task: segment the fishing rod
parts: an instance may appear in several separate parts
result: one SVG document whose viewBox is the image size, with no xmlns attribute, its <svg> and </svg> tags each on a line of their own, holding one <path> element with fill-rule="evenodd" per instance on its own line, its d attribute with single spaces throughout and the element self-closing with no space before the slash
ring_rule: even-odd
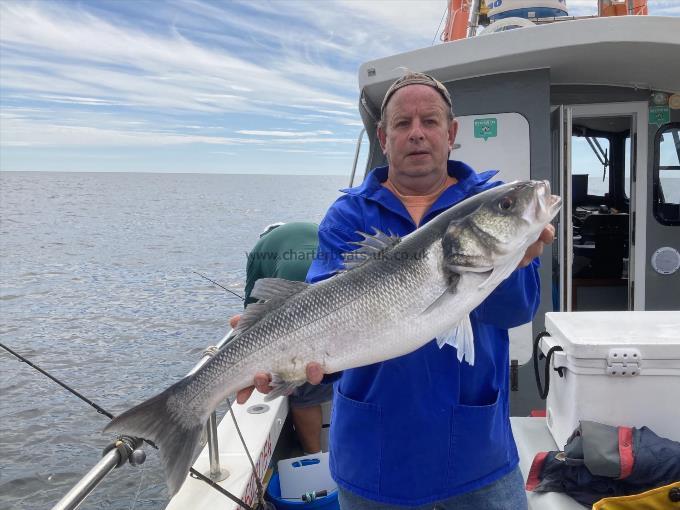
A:
<svg viewBox="0 0 680 510">
<path fill-rule="evenodd" d="M 110 419 L 114 419 L 113 415 L 95 403 L 64 383 L 59 380 L 43 369 L 26 358 L 22 356 L 5 345 L 0 342 L 0 347 L 1 347 L 21 361 L 38 371 L 49 378 L 80 399 L 92 406 L 98 413 L 106 416 Z"/>
<path fill-rule="evenodd" d="M 120 436 L 116 442 L 109 445 L 104 449 L 103 457 L 51 510 L 75 510 L 112 470 L 121 466 L 128 461 L 135 466 L 143 464 L 147 456 L 141 448 L 144 441 L 154 448 L 159 449 L 152 441 L 126 436 Z M 99 413 L 113 419 L 114 415 L 61 381 L 39 366 L 0 342 L 0 347 L 8 352 L 20 361 L 25 363 L 58 384 L 69 392 L 90 405 Z M 252 507 L 192 467 L 189 471 L 191 476 L 204 482 L 246 510 L 254 510 Z M 210 359 L 212 355 L 206 354 L 194 369 L 200 368 Z M 225 344 L 230 339 L 233 329 L 222 340 L 218 345 Z M 256 472 L 254 473 L 259 486 L 262 487 Z"/>
<path fill-rule="evenodd" d="M 226 291 L 230 293 L 240 299 L 241 301 L 245 301 L 245 298 L 241 296 L 237 293 L 225 287 L 217 282 L 202 274 L 196 271 L 192 271 L 194 273 Z"/>
</svg>

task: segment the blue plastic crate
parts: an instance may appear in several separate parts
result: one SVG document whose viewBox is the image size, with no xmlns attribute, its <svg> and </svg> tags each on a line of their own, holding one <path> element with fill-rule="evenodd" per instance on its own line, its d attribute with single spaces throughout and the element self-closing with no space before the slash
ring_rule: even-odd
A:
<svg viewBox="0 0 680 510">
<path fill-rule="evenodd" d="M 330 492 L 327 496 L 319 498 L 311 502 L 305 502 L 301 500 L 282 499 L 281 496 L 279 474 L 275 473 L 272 477 L 268 485 L 267 492 L 268 499 L 273 503 L 278 510 L 301 510 L 305 509 L 326 510 L 339 510 L 339 505 L 338 501 L 337 490 Z"/>
</svg>

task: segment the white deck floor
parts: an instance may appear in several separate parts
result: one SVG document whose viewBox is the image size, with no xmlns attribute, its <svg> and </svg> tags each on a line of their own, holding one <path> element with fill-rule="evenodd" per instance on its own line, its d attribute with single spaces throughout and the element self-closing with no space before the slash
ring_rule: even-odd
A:
<svg viewBox="0 0 680 510">
<path fill-rule="evenodd" d="M 234 404 L 235 415 L 260 477 L 263 477 L 268 467 L 288 412 L 288 398 L 279 398 L 264 404 L 264 395 L 254 391 L 252 396 L 245 405 Z M 229 472 L 229 476 L 218 484 L 233 494 L 243 499 L 245 503 L 252 504 L 256 499 L 256 487 L 251 466 L 234 426 L 233 420 L 228 413 L 218 426 L 218 439 L 221 467 Z M 189 477 L 181 489 L 172 499 L 167 507 L 168 510 L 205 509 L 235 510 L 237 505 L 202 481 Z M 193 467 L 207 476 L 209 475 L 209 461 L 207 445 L 200 454 Z M 259 414 L 251 414 L 247 412 L 248 408 L 263 404 L 270 407 L 266 412 Z"/>
<path fill-rule="evenodd" d="M 519 417 L 511 417 L 511 423 L 520 458 L 520 466 L 525 482 L 528 475 L 533 459 L 538 452 L 559 450 L 548 429 L 545 418 Z M 540 493 L 526 492 L 529 504 L 529 510 L 582 510 L 586 508 L 567 495 L 559 493 Z"/>
</svg>

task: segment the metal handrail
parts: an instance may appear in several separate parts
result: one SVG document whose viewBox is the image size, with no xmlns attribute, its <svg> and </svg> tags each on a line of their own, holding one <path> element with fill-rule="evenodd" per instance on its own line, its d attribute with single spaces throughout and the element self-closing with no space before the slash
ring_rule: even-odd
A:
<svg viewBox="0 0 680 510">
<path fill-rule="evenodd" d="M 51 508 L 54 510 L 72 510 L 76 509 L 110 472 L 117 467 L 121 459 L 118 449 L 113 449 L 106 454 L 87 474 L 83 476 L 59 502 Z"/>
<path fill-rule="evenodd" d="M 229 472 L 222 469 L 220 465 L 218 440 L 217 431 L 217 416 L 216 411 L 213 411 L 208 420 L 207 425 L 207 442 L 208 446 L 210 467 L 209 476 L 213 481 L 221 481 L 225 479 L 229 476 Z M 233 333 L 233 328 L 215 345 L 214 349 L 208 349 L 206 353 L 196 366 L 194 366 L 187 376 L 195 374 L 201 368 L 221 349 L 227 344 L 232 337 Z"/>
<path fill-rule="evenodd" d="M 135 455 L 140 450 L 141 440 L 134 438 L 131 445 L 126 443 L 127 450 L 116 447 L 108 448 L 102 459 L 72 487 L 70 491 L 53 506 L 51 510 L 75 510 L 102 481 L 112 470 L 123 465 L 128 458 L 134 463 Z M 208 444 L 210 452 L 210 469 L 211 477 L 222 479 L 226 478 L 220 468 L 216 429 L 216 415 L 214 412 L 209 421 L 215 428 L 208 431 Z M 186 376 L 193 375 L 213 357 L 211 354 L 205 354 Z M 215 346 L 216 350 L 220 350 L 231 340 L 234 331 L 232 328 Z M 143 453 L 137 464 L 143 463 Z M 127 453 L 124 459 L 123 454 Z"/>
<path fill-rule="evenodd" d="M 362 128 L 359 135 L 357 142 L 352 169 L 350 177 L 349 187 L 353 186 L 359 154 L 362 143 L 363 137 L 366 131 L 365 128 Z"/>
</svg>

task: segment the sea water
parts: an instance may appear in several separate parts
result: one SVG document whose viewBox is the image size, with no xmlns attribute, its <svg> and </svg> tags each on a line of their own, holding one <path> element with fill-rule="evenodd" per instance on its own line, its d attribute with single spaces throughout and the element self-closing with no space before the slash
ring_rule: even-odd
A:
<svg viewBox="0 0 680 510">
<path fill-rule="evenodd" d="M 219 341 L 228 330 L 228 318 L 242 310 L 242 301 L 193 273 L 198 271 L 241 295 L 244 287 L 246 254 L 266 225 L 279 221 L 319 221 L 348 179 L 342 176 L 304 176 L 97 173 L 2 172 L 0 182 L 0 340 L 115 415 L 151 396 L 185 375 L 200 358 L 204 348 Z M 100 433 L 108 419 L 37 372 L 0 349 L 0 509 L 50 508 L 100 459 L 102 450 L 114 437 Z M 157 452 L 147 447 L 148 459 L 142 467 L 125 466 L 112 472 L 84 503 L 83 509 L 159 509 L 168 501 Z"/>
</svg>

